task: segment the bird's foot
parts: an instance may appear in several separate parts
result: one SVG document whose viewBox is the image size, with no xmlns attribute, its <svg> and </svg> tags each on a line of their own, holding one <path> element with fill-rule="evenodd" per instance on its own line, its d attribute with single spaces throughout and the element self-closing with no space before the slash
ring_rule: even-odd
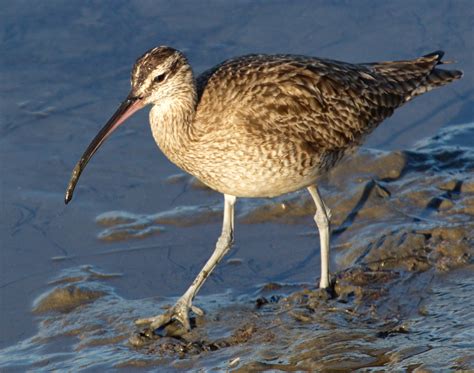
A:
<svg viewBox="0 0 474 373">
<path fill-rule="evenodd" d="M 201 317 L 204 313 L 199 307 L 193 306 L 191 300 L 183 297 L 178 300 L 176 304 L 164 313 L 163 314 L 148 318 L 139 319 L 135 321 L 135 324 L 139 326 L 147 326 L 150 330 L 155 330 L 159 328 L 164 327 L 174 321 L 176 321 L 180 323 L 183 329 L 187 332 L 191 330 L 191 327 L 189 315 L 189 311 L 191 311 L 197 315 Z"/>
<path fill-rule="evenodd" d="M 321 289 L 327 289 L 331 287 L 331 284 L 329 274 L 328 274 L 321 276 L 319 287 Z"/>
<path fill-rule="evenodd" d="M 319 293 L 319 297 L 322 299 L 327 299 L 325 300 L 333 299 L 337 296 L 335 286 L 336 282 L 336 278 L 331 278 L 327 275 L 326 279 L 320 281 L 320 285 L 318 290 L 316 291 Z"/>
</svg>

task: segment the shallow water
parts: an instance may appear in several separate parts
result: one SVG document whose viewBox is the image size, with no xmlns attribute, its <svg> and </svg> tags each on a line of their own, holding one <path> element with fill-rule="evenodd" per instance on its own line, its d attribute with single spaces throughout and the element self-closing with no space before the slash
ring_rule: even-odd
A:
<svg viewBox="0 0 474 373">
<path fill-rule="evenodd" d="M 426 140 L 410 151 L 387 152 L 363 150 L 332 171 L 322 185 L 332 206 L 335 226 L 333 230 L 334 295 L 317 290 L 314 284 L 295 280 L 304 272 L 310 280 L 314 273 L 316 250 L 303 244 L 305 253 L 299 259 L 295 241 L 287 240 L 286 245 L 293 255 L 284 257 L 285 264 L 277 275 L 264 278 L 256 260 L 243 255 L 233 256 L 220 265 L 209 281 L 224 283 L 238 276 L 253 272 L 254 286 L 235 283 L 228 291 L 199 296 L 194 302 L 206 310 L 206 315 L 195 318 L 193 331 L 185 334 L 171 327 L 151 339 L 137 336 L 133 345 L 128 338 L 141 331 L 132 326 L 135 319 L 161 312 L 174 302 L 176 298 L 160 297 L 131 299 L 122 294 L 116 281 L 128 277 L 127 268 L 121 273 L 105 273 L 91 266 L 76 265 L 78 258 L 66 255 L 51 258 L 52 263 L 68 263 L 46 286 L 45 291 L 35 301 L 32 310 L 38 323 L 37 334 L 1 351 L 0 367 L 15 369 L 106 369 L 110 368 L 231 369 L 242 371 L 269 369 L 286 370 L 329 370 L 346 371 L 382 367 L 393 370 L 420 369 L 438 370 L 473 368 L 474 330 L 473 276 L 474 214 L 474 148 L 455 145 L 451 142 L 457 136 L 474 137 L 474 124 L 449 127 L 430 141 Z M 96 219 L 99 240 L 130 243 L 151 235 L 158 239 L 172 230 L 187 230 L 217 221 L 218 204 L 205 206 L 187 205 L 150 215 L 113 211 L 100 214 Z M 315 238 L 306 221 L 311 212 L 311 202 L 302 192 L 259 203 L 243 201 L 237 211 L 237 224 L 241 227 L 274 225 L 300 231 L 296 238 Z M 135 247 L 131 244 L 125 249 L 110 249 L 86 260 L 96 264 L 101 256 L 123 260 L 124 256 L 143 255 L 154 248 Z M 161 258 L 179 266 L 171 257 L 180 249 L 176 244 L 158 253 Z M 189 177 L 173 177 L 173 183 L 193 184 Z M 341 199 L 337 185 L 345 185 L 346 195 Z M 259 260 L 275 260 L 279 253 Z"/>
<path fill-rule="evenodd" d="M 78 2 L 34 4 L 18 1 L 2 4 L 0 72 L 1 80 L 0 163 L 2 170 L 0 193 L 0 300 L 0 370 L 5 371 L 158 366 L 179 369 L 211 368 L 248 370 L 252 368 L 299 369 L 414 369 L 420 366 L 431 370 L 473 367 L 472 300 L 473 126 L 473 103 L 472 5 L 469 1 L 415 2 L 340 2 L 216 3 L 117 1 L 97 4 Z M 270 200 L 239 200 L 235 248 L 209 279 L 195 302 L 208 312 L 196 321 L 199 327 L 182 340 L 163 338 L 137 349 L 126 344 L 135 318 L 153 315 L 183 292 L 207 259 L 219 233 L 222 198 L 175 168 L 157 151 L 148 130 L 146 112 L 136 115 L 106 143 L 85 171 L 73 202 L 64 208 L 63 193 L 75 160 L 128 91 L 129 68 L 136 57 L 155 44 L 166 44 L 185 50 L 197 72 L 231 56 L 252 52 L 285 52 L 317 55 L 351 61 L 363 61 L 414 57 L 441 48 L 466 72 L 463 80 L 415 100 L 399 111 L 371 135 L 365 148 L 320 183 L 328 204 L 333 210 L 333 270 L 336 276 L 337 298 L 327 299 L 313 288 L 319 272 L 319 253 L 312 206 L 305 192 Z"/>
</svg>

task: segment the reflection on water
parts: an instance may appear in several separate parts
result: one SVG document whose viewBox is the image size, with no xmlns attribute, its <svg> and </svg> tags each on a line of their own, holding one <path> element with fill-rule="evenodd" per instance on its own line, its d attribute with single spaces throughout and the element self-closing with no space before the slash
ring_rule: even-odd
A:
<svg viewBox="0 0 474 373">
<path fill-rule="evenodd" d="M 307 283 L 268 283 L 250 292 L 230 292 L 197 297 L 196 304 L 205 309 L 206 315 L 194 318 L 195 327 L 191 332 L 174 336 L 173 324 L 162 333 L 146 338 L 137 333 L 132 346 L 129 337 L 135 333 L 134 320 L 165 309 L 175 302 L 172 298 L 126 299 L 118 294 L 112 283 L 121 274 L 107 274 L 88 266 L 70 267 L 51 281 L 46 292 L 36 300 L 33 309 L 39 323 L 36 335 L 2 351 L 0 355 L 0 367 L 22 369 L 119 368 L 166 366 L 177 370 L 202 368 L 233 369 L 240 371 L 269 369 L 288 370 L 330 370 L 347 371 L 380 367 L 388 369 L 473 369 L 472 350 L 474 346 L 473 259 L 474 203 L 474 152 L 472 148 L 452 146 L 450 142 L 455 135 L 474 136 L 474 125 L 462 125 L 445 131 L 411 151 L 390 153 L 365 150 L 354 156 L 330 174 L 325 185 L 333 205 L 336 262 L 341 269 L 334 274 L 334 296 Z M 215 220 L 221 205 L 207 207 L 193 206 L 177 207 L 159 214 L 141 215 L 116 211 L 99 214 L 96 222 L 106 229 L 98 236 L 103 239 L 107 232 L 115 232 L 115 239 L 126 240 L 136 239 L 140 232 L 166 226 L 170 229 L 183 229 Z M 300 224 L 301 218 L 311 213 L 310 201 L 297 194 L 270 200 L 244 202 L 238 212 L 238 223 L 264 224 L 268 222 Z M 328 187 L 334 184 L 343 185 L 347 194 L 336 203 L 337 191 Z M 245 259 L 238 261 L 239 268 L 250 265 Z M 221 263 L 224 270 L 235 264 Z M 189 183 L 187 176 L 177 182 Z M 287 270 L 299 272 L 299 266 Z M 72 260 L 66 256 L 60 260 Z"/>
</svg>

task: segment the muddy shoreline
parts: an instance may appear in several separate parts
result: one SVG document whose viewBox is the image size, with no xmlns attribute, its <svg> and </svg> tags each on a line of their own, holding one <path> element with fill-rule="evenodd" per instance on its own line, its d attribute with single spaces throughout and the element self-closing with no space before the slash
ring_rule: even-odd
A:
<svg viewBox="0 0 474 373">
<path fill-rule="evenodd" d="M 375 368 L 412 370 L 417 371 L 472 369 L 473 311 L 474 184 L 474 152 L 472 148 L 450 145 L 456 136 L 474 137 L 474 125 L 462 125 L 443 130 L 434 138 L 409 151 L 386 152 L 363 149 L 332 171 L 321 184 L 333 212 L 333 287 L 331 292 L 316 289 L 317 279 L 311 282 L 277 281 L 264 283 L 256 287 L 198 296 L 196 302 L 207 314 L 193 318 L 194 329 L 187 334 L 174 325 L 154 333 L 144 332 L 133 325 L 134 319 L 166 309 L 174 302 L 173 298 L 127 299 L 119 294 L 112 284 L 127 273 L 107 273 L 88 265 L 68 268 L 55 277 L 35 302 L 32 309 L 39 327 L 36 335 L 2 351 L 2 367 L 60 369 L 68 366 L 125 368 L 228 369 L 238 372 L 274 369 L 285 371 L 311 370 L 346 371 Z M 171 229 L 186 229 L 218 223 L 220 204 L 179 206 L 157 214 L 144 215 L 115 211 L 99 214 L 96 220 L 99 241 L 141 242 L 147 236 L 161 237 Z M 243 202 L 237 212 L 237 223 L 242 227 L 269 223 L 293 228 L 304 227 L 312 213 L 311 200 L 301 192 L 274 199 Z M 243 256 L 226 258 L 216 276 L 225 278 L 228 271 L 241 271 L 252 264 Z M 188 190 L 209 193 L 191 178 L 184 175 L 170 180 L 187 186 Z M 292 270 L 305 272 L 313 280 L 315 271 L 304 267 L 304 260 Z M 72 260 L 67 256 L 50 258 L 53 262 Z M 301 234 L 316 239 L 316 231 Z M 337 186 L 344 186 L 344 194 L 337 190 Z"/>
</svg>

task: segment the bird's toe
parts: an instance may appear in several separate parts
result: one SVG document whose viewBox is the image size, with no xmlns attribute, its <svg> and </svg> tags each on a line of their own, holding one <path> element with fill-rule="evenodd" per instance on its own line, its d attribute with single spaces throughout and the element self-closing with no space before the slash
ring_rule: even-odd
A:
<svg viewBox="0 0 474 373">
<path fill-rule="evenodd" d="M 175 322 L 179 323 L 186 333 L 191 330 L 191 326 L 189 314 L 189 310 L 201 317 L 204 313 L 201 309 L 191 304 L 185 300 L 180 299 L 175 305 L 163 314 L 148 318 L 139 319 L 134 322 L 138 326 L 147 326 L 148 329 L 154 330 L 165 327 L 171 323 L 176 324 Z"/>
</svg>

